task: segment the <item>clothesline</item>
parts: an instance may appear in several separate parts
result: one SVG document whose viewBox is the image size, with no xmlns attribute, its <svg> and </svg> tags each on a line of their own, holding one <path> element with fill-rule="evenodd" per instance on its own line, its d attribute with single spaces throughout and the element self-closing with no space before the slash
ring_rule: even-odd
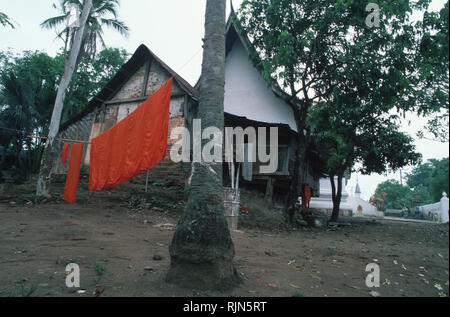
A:
<svg viewBox="0 0 450 317">
<path fill-rule="evenodd" d="M 59 138 L 58 138 L 54 140 L 56 140 L 60 141 L 69 142 L 80 143 L 91 144 L 91 142 L 78 140 L 69 139 Z M 26 136 L 29 138 L 47 139 L 48 139 L 48 137 L 36 136 Z"/>
</svg>

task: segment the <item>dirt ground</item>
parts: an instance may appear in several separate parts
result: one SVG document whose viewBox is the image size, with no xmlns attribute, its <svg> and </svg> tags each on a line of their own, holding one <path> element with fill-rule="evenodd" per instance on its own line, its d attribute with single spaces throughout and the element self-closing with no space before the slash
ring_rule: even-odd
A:
<svg viewBox="0 0 450 317">
<path fill-rule="evenodd" d="M 71 205 L 61 201 L 63 183 L 55 184 L 54 198 L 40 203 L 34 203 L 32 183 L 23 185 L 0 184 L 0 296 L 195 296 L 268 296 L 306 296 L 310 297 L 367 296 L 374 290 L 382 296 L 449 296 L 449 225 L 349 218 L 341 218 L 348 226 L 317 228 L 300 227 L 294 230 L 282 228 L 271 229 L 260 226 L 239 227 L 239 231 L 232 233 L 236 253 L 235 264 L 243 279 L 242 285 L 228 292 L 201 292 L 194 289 L 181 289 L 165 283 L 164 278 L 170 263 L 168 248 L 179 216 L 182 211 L 183 191 L 175 189 L 165 188 L 156 183 L 151 187 L 152 197 L 149 203 L 144 203 L 130 194 L 134 184 L 130 182 L 113 189 L 94 193 L 88 192 L 85 178 L 80 185 L 77 204 Z M 82 286 L 78 289 L 67 289 L 65 269 L 67 263 L 77 263 L 80 268 Z M 366 266 L 370 263 L 377 263 L 380 268 L 380 287 L 371 289 L 366 286 Z M 248 213 L 255 212 L 250 205 Z"/>
</svg>

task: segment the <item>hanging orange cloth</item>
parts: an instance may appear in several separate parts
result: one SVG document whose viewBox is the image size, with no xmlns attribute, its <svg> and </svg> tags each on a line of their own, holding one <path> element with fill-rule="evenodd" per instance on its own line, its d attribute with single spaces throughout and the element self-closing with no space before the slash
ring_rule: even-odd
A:
<svg viewBox="0 0 450 317">
<path fill-rule="evenodd" d="M 76 195 L 80 172 L 83 154 L 84 142 L 79 144 L 73 144 L 72 146 L 69 165 L 69 168 L 66 180 L 65 188 L 63 196 L 63 200 L 64 200 L 70 203 L 75 203 L 76 199 Z"/>
<path fill-rule="evenodd" d="M 65 165 L 67 162 L 70 146 L 70 144 L 68 143 L 64 143 L 62 153 L 61 160 Z"/>
<path fill-rule="evenodd" d="M 93 191 L 105 189 L 111 186 L 116 186 L 128 180 L 153 167 L 166 156 L 167 148 L 169 113 L 173 78 L 170 78 L 164 85 L 134 111 L 110 129 L 91 141 L 89 190 Z"/>
<path fill-rule="evenodd" d="M 306 210 L 308 207 L 310 202 L 311 196 L 311 188 L 308 186 L 304 186 L 304 188 L 302 198 L 302 210 Z"/>
</svg>

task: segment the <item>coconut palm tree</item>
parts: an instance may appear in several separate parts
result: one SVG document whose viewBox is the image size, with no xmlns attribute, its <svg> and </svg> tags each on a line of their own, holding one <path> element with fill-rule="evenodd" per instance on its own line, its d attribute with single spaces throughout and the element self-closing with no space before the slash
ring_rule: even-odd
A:
<svg viewBox="0 0 450 317">
<path fill-rule="evenodd" d="M 222 162 L 194 162 L 192 168 L 191 179 L 189 187 L 189 197 L 186 207 L 177 227 L 169 249 L 171 258 L 171 263 L 166 281 L 185 287 L 200 289 L 223 289 L 233 287 L 239 282 L 239 278 L 233 265 L 234 247 L 225 216 L 222 192 Z M 207 0 L 206 5 L 204 49 L 203 54 L 202 73 L 200 82 L 199 115 L 203 126 L 210 127 L 215 127 L 222 131 L 224 126 L 224 103 L 225 61 L 225 0 Z"/>
<path fill-rule="evenodd" d="M 96 54 L 98 41 L 104 48 L 106 45 L 103 36 L 105 27 L 111 28 L 126 37 L 129 35 L 129 28 L 123 21 L 118 20 L 118 8 L 120 5 L 120 0 L 93 0 L 92 9 L 89 15 L 82 43 L 80 56 L 85 56 L 92 57 Z M 67 25 L 67 22 L 71 13 L 70 6 L 73 4 L 77 5 L 81 12 L 84 6 L 85 0 L 60 0 L 59 7 L 53 5 L 54 8 L 60 11 L 60 15 L 45 20 L 40 26 L 47 29 L 53 29 L 57 30 L 57 38 L 63 39 L 65 52 L 71 49 L 75 35 L 76 29 Z"/>
</svg>

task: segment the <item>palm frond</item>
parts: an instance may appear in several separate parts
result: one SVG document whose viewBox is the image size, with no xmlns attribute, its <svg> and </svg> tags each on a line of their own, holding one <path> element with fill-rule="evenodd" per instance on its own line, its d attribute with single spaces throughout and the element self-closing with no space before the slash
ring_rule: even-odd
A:
<svg viewBox="0 0 450 317">
<path fill-rule="evenodd" d="M 41 23 L 41 25 L 39 25 L 43 28 L 50 29 L 54 29 L 63 24 L 66 22 L 68 15 L 66 14 L 67 15 L 62 15 L 55 17 L 50 18 Z"/>
<path fill-rule="evenodd" d="M 127 25 L 123 22 L 119 20 L 111 19 L 104 19 L 102 18 L 101 20 L 102 24 L 103 24 L 111 28 L 112 28 L 118 32 L 122 35 L 126 37 L 130 36 L 129 35 L 129 29 Z"/>
<path fill-rule="evenodd" d="M 0 12 L 0 24 L 6 27 L 7 26 L 8 26 L 14 29 L 15 27 L 13 23 L 12 23 L 10 18 L 4 13 Z"/>
</svg>

